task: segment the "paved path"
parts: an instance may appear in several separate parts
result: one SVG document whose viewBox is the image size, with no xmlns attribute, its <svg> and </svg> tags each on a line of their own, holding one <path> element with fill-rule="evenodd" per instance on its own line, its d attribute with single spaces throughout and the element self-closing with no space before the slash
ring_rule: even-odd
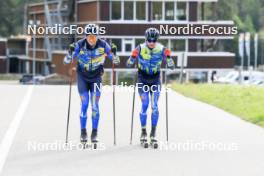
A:
<svg viewBox="0 0 264 176">
<path fill-rule="evenodd" d="M 117 107 L 116 117 L 117 123 L 117 146 L 113 146 L 112 96 L 112 92 L 103 92 L 100 104 L 101 108 L 101 113 L 99 137 L 102 143 L 101 150 L 61 150 L 54 147 L 55 143 L 64 144 L 68 97 L 68 86 L 35 86 L 22 118 L 19 124 L 10 149 L 0 174 L 7 176 L 19 176 L 24 175 L 28 176 L 87 175 L 100 176 L 111 175 L 120 176 L 149 175 L 153 176 L 160 175 L 173 176 L 177 175 L 182 176 L 232 176 L 236 175 L 243 176 L 262 176 L 264 165 L 264 129 L 241 120 L 217 108 L 185 97 L 174 92 L 169 92 L 169 127 L 170 141 L 168 145 L 162 142 L 159 150 L 141 148 L 138 142 L 140 131 L 138 115 L 140 104 L 138 95 L 136 101 L 134 137 L 133 145 L 129 145 L 130 129 L 130 120 L 132 101 L 132 93 L 124 92 L 118 93 L 116 97 Z M 0 102 L 1 111 L 0 122 L 0 141 L 4 140 L 6 132 L 15 130 L 8 128 L 16 116 L 17 111 L 22 105 L 31 86 L 8 85 L 0 85 L 0 92 L 1 97 Z M 70 124 L 70 139 L 74 146 L 79 138 L 79 109 L 80 101 L 75 86 L 73 90 L 72 110 Z M 163 93 L 160 98 L 160 118 L 158 132 L 158 138 L 165 142 L 165 97 Z M 87 128 L 91 129 L 91 119 Z M 44 149 L 43 145 L 52 144 Z M 39 151 L 33 150 L 38 145 Z M 4 156 L 0 154 L 0 162 Z"/>
</svg>

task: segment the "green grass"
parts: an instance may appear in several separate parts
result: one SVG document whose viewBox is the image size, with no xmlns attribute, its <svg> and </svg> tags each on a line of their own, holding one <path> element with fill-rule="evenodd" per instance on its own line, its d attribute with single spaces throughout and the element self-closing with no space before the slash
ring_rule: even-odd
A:
<svg viewBox="0 0 264 176">
<path fill-rule="evenodd" d="M 0 80 L 19 80 L 22 76 L 19 74 L 0 74 Z"/>
<path fill-rule="evenodd" d="M 186 96 L 202 101 L 220 108 L 235 115 L 240 117 L 245 120 L 264 127 L 264 87 L 243 86 L 235 85 L 206 84 L 178 84 L 174 83 L 171 87 L 176 91 Z"/>
</svg>

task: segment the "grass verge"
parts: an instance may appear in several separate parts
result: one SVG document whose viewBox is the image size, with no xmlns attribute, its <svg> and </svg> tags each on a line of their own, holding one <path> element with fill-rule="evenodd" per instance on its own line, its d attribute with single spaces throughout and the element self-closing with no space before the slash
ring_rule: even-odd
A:
<svg viewBox="0 0 264 176">
<path fill-rule="evenodd" d="M 245 120 L 264 127 L 264 87 L 245 86 L 233 85 L 211 84 L 178 84 L 174 83 L 176 84 L 172 84 L 171 88 L 185 96 L 193 98 L 209 104 L 213 105 L 233 114 Z"/>
</svg>

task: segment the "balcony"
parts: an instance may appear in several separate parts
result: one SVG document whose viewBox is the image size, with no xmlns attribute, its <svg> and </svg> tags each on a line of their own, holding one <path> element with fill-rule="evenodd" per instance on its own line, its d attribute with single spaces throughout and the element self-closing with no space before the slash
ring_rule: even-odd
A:
<svg viewBox="0 0 264 176">
<path fill-rule="evenodd" d="M 10 56 L 10 55 L 15 56 L 22 55 L 26 55 L 26 50 L 25 49 L 15 48 L 8 48 L 7 51 L 7 55 Z"/>
</svg>

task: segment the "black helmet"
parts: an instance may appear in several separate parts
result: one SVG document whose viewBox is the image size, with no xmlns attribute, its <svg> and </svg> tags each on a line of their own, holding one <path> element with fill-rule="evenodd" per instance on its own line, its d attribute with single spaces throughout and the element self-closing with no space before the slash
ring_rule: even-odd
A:
<svg viewBox="0 0 264 176">
<path fill-rule="evenodd" d="M 156 42 L 159 37 L 159 31 L 155 28 L 148 28 L 145 33 L 145 37 L 147 41 L 152 42 Z"/>
<path fill-rule="evenodd" d="M 93 34 L 94 35 L 98 35 L 99 33 L 99 26 L 95 24 L 87 24 L 85 27 L 84 31 L 85 35 Z"/>
</svg>

